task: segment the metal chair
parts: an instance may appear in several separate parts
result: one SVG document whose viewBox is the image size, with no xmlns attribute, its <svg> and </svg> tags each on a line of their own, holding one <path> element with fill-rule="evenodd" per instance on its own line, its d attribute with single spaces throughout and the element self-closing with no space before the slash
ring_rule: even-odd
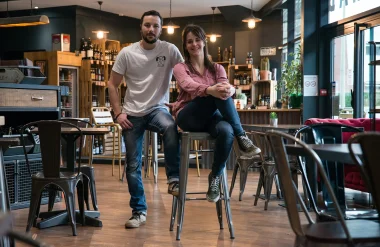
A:
<svg viewBox="0 0 380 247">
<path fill-rule="evenodd" d="M 380 133 L 374 132 L 358 133 L 350 139 L 348 143 L 348 147 L 351 155 L 353 159 L 360 168 L 366 184 L 374 199 L 374 203 L 379 212 L 380 204 L 380 179 L 379 181 L 380 173 L 380 168 L 379 164 L 380 158 L 380 153 L 378 149 L 380 142 Z M 362 157 L 358 157 L 353 150 L 354 149 L 353 144 L 359 143 L 362 153 Z"/>
<path fill-rule="evenodd" d="M 191 194 L 206 194 L 206 192 L 187 192 L 187 182 L 188 176 L 189 160 L 190 146 L 191 140 L 210 140 L 214 139 L 207 133 L 203 132 L 180 132 L 181 148 L 181 162 L 180 167 L 179 194 L 178 198 L 173 195 L 172 208 L 171 218 L 170 225 L 170 231 L 173 231 L 174 222 L 178 210 L 177 223 L 177 228 L 176 239 L 180 241 L 180 235 L 181 235 L 184 217 L 185 203 L 188 200 L 206 200 L 206 197 L 200 198 L 187 198 L 186 195 Z M 224 201 L 226 216 L 229 229 L 230 233 L 230 238 L 234 240 L 234 230 L 232 221 L 232 217 L 230 205 L 230 200 L 228 190 L 227 177 L 227 173 L 225 168 L 221 177 L 221 195 L 220 199 L 216 203 L 216 209 L 219 222 L 220 229 L 224 228 L 222 216 L 222 201 Z"/>
<path fill-rule="evenodd" d="M 0 217 L 0 244 L 2 247 L 6 247 L 15 246 L 15 240 L 19 241 L 20 242 L 29 246 L 40 247 L 46 247 L 51 246 L 47 244 L 32 238 L 32 237 L 26 235 L 13 230 L 12 229 L 12 214 L 8 213 L 6 214 L 1 214 Z"/>
<path fill-rule="evenodd" d="M 261 168 L 262 163 L 264 159 L 262 153 L 259 154 L 254 156 L 248 157 L 243 155 L 241 152 L 238 144 L 236 139 L 235 137 L 233 145 L 233 149 L 237 159 L 234 167 L 233 172 L 229 195 L 231 197 L 233 189 L 234 189 L 235 182 L 238 170 L 240 170 L 240 184 L 239 201 L 242 201 L 242 196 L 244 192 L 247 179 L 248 171 L 249 168 L 252 167 L 257 168 Z"/>
<path fill-rule="evenodd" d="M 113 138 L 111 143 L 105 143 L 104 154 L 96 155 L 96 157 L 103 158 L 112 158 L 112 176 L 114 176 L 114 170 L 115 160 L 118 160 L 119 166 L 119 178 L 120 180 L 122 175 L 121 170 L 121 162 L 122 156 L 121 147 L 122 145 L 121 140 L 122 130 L 119 124 L 114 123 L 110 110 L 106 107 L 92 107 L 91 110 L 92 117 L 95 127 L 105 127 L 112 128 L 113 132 L 106 136 Z"/>
<path fill-rule="evenodd" d="M 286 205 L 289 221 L 293 231 L 296 235 L 294 246 L 311 246 L 315 247 L 324 246 L 377 246 L 380 242 L 380 223 L 369 220 L 363 220 L 345 221 L 344 216 L 336 198 L 321 161 L 317 154 L 302 141 L 290 135 L 276 131 L 268 131 L 267 135 L 273 153 L 278 174 Z M 337 213 L 338 221 L 322 222 L 314 222 L 303 201 L 296 185 L 292 179 L 289 162 L 284 143 L 285 140 L 290 140 L 303 148 L 309 155 L 313 162 L 317 167 L 321 177 L 326 186 L 326 189 L 333 202 L 333 205 Z M 309 224 L 302 225 L 297 206 L 297 200 L 303 210 Z M 308 180 L 306 180 L 308 192 L 311 192 Z"/>
<path fill-rule="evenodd" d="M 89 199 L 89 195 L 88 191 L 90 190 L 91 199 L 94 210 L 98 211 L 96 191 L 94 166 L 93 168 L 92 163 L 92 151 L 89 154 L 89 159 L 88 165 L 82 165 L 80 168 L 81 173 L 83 174 L 84 190 L 84 199 L 86 206 L 87 210 L 90 210 Z M 60 121 L 71 123 L 78 127 L 82 128 L 95 127 L 89 121 L 88 119 L 76 118 L 65 118 Z M 90 139 L 87 143 L 89 143 L 92 150 L 94 141 L 94 137 L 92 135 Z M 83 139 L 83 144 L 82 148 L 84 148 L 86 144 L 86 135 Z M 50 194 L 49 196 L 49 207 L 51 202 Z M 76 146 L 80 145 L 78 142 Z M 54 204 L 54 199 L 52 201 Z"/>
<path fill-rule="evenodd" d="M 66 172 L 62 172 L 60 168 L 61 150 L 61 127 L 68 127 L 77 129 L 81 146 L 83 141 L 81 131 L 76 125 L 55 120 L 43 120 L 24 125 L 21 129 L 21 133 L 26 133 L 27 130 L 37 127 L 39 136 L 43 168 L 43 172 L 39 172 L 35 174 L 31 174 L 28 156 L 24 138 L 21 138 L 21 142 L 23 147 L 26 163 L 32 178 L 32 184 L 29 215 L 26 230 L 28 233 L 32 225 L 36 226 L 38 215 L 39 217 L 40 205 L 42 192 L 46 186 L 47 187 L 54 186 L 54 190 L 58 188 L 63 191 L 67 207 L 67 211 L 72 228 L 73 235 L 77 236 L 76 229 L 75 196 L 75 188 L 77 188 L 78 198 L 78 202 L 80 210 L 81 220 L 83 226 L 85 223 L 83 189 L 83 176 L 81 172 L 81 148 L 79 150 L 78 172 L 74 172 L 70 171 Z"/>
</svg>

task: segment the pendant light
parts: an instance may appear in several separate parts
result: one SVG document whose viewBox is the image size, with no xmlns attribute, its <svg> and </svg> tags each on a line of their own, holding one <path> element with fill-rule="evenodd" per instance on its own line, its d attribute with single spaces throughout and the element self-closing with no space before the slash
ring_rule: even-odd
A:
<svg viewBox="0 0 380 247">
<path fill-rule="evenodd" d="M 0 27 L 18 27 L 33 26 L 40 25 L 49 24 L 49 18 L 45 15 L 32 15 L 33 4 L 31 0 L 31 15 L 29 16 L 15 17 L 9 17 L 8 9 L 8 0 L 7 3 L 7 14 L 8 16 L 5 18 L 0 18 Z"/>
<path fill-rule="evenodd" d="M 179 26 L 174 24 L 171 20 L 171 9 L 172 11 L 171 5 L 172 1 L 170 0 L 170 15 L 168 24 L 162 27 L 163 28 L 167 28 L 167 32 L 168 34 L 172 34 L 174 33 L 174 29 L 179 28 L 181 27 Z"/>
<path fill-rule="evenodd" d="M 210 41 L 214 43 L 218 37 L 222 37 L 221 36 L 220 34 L 217 34 L 213 32 L 214 24 L 214 11 L 216 7 L 211 7 L 213 11 L 213 14 L 211 34 L 205 35 L 210 38 Z"/>
<path fill-rule="evenodd" d="M 109 31 L 106 31 L 101 29 L 99 30 L 92 31 L 92 33 L 96 33 L 98 39 L 101 39 L 105 37 L 106 36 L 104 35 L 109 33 Z M 98 1 L 99 7 L 101 12 L 101 8 L 103 1 Z M 102 24 L 101 13 L 100 16 L 100 24 L 103 26 Z"/>
<path fill-rule="evenodd" d="M 248 24 L 248 28 L 251 29 L 255 28 L 256 22 L 258 22 L 263 21 L 259 18 L 256 18 L 253 14 L 253 0 L 251 0 L 251 15 L 247 18 L 243 19 L 242 22 L 247 22 Z"/>
</svg>

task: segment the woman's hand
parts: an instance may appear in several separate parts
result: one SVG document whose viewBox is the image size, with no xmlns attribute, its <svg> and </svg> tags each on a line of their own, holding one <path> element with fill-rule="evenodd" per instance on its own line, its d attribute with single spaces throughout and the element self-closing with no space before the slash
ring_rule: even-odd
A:
<svg viewBox="0 0 380 247">
<path fill-rule="evenodd" d="M 232 96 L 234 92 L 234 88 L 232 91 L 231 88 L 231 84 L 230 84 L 227 82 L 221 82 L 209 87 L 206 89 L 206 93 L 220 99 L 225 100 Z"/>
</svg>

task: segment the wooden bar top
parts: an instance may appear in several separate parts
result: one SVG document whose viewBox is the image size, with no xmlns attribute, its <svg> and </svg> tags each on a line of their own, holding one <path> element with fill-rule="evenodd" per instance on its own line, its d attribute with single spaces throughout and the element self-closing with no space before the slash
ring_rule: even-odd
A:
<svg viewBox="0 0 380 247">
<path fill-rule="evenodd" d="M 276 109 L 239 109 L 236 111 L 241 112 L 298 112 L 302 110 L 300 109 L 280 109 L 274 108 Z"/>
</svg>

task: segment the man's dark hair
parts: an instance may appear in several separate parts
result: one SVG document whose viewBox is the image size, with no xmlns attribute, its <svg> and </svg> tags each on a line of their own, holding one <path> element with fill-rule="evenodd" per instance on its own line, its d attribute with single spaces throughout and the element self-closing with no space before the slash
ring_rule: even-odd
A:
<svg viewBox="0 0 380 247">
<path fill-rule="evenodd" d="M 144 13 L 143 14 L 140 21 L 140 25 L 142 26 L 144 17 L 147 16 L 157 16 L 159 17 L 161 21 L 160 20 L 161 27 L 163 24 L 163 19 L 160 14 L 160 13 L 154 10 L 149 10 L 151 11 L 148 11 Z"/>
</svg>

